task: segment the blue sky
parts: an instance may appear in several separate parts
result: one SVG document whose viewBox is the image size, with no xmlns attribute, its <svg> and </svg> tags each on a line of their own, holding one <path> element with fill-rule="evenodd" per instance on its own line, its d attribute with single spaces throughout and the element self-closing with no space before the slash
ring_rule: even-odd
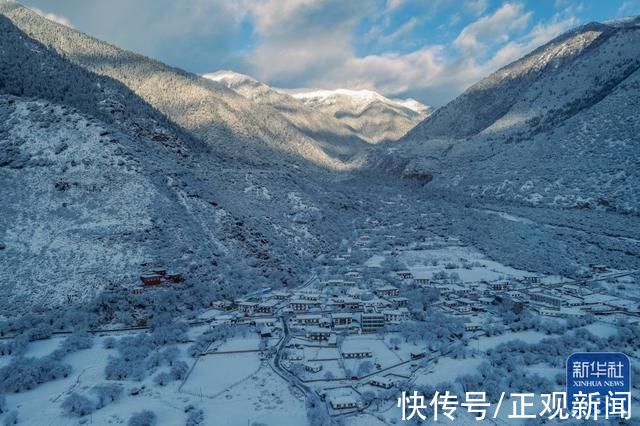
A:
<svg viewBox="0 0 640 426">
<path fill-rule="evenodd" d="M 24 0 L 25 4 L 52 18 L 114 44 L 158 59 L 169 64 L 197 73 L 228 69 L 249 74 L 273 86 L 288 88 L 363 88 L 376 90 L 393 97 L 412 97 L 428 104 L 438 106 L 450 100 L 476 81 L 570 28 L 591 21 L 602 21 L 640 13 L 640 0 L 594 0 L 588 1 L 552 0 L 524 1 L 476 0 L 197 0 L 184 1 L 166 0 Z"/>
</svg>

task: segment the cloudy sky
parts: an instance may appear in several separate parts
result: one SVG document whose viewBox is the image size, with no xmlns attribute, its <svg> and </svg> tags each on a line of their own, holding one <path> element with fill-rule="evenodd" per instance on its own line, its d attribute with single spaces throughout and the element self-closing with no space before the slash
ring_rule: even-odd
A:
<svg viewBox="0 0 640 426">
<path fill-rule="evenodd" d="M 594 20 L 600 21 L 640 13 L 640 0 L 545 0 L 508 2 L 496 0 L 109 0 L 23 0 L 24 4 L 39 10 L 42 14 L 122 47 L 148 55 L 175 66 L 197 73 L 228 69 L 249 74 L 274 86 L 288 88 L 363 88 L 376 90 L 393 97 L 411 97 L 435 106 L 445 103 L 478 79 L 519 57 L 571 27 Z"/>
</svg>

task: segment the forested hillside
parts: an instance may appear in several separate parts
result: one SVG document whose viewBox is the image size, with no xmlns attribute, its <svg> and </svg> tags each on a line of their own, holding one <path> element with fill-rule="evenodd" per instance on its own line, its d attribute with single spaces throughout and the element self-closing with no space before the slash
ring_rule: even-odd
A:
<svg viewBox="0 0 640 426">
<path fill-rule="evenodd" d="M 560 36 L 521 59 L 482 80 L 418 125 L 399 144 L 403 152 L 395 154 L 405 158 L 405 173 L 419 171 L 433 176 L 431 188 L 469 196 L 531 205 L 598 209 L 636 214 L 640 212 L 640 201 L 636 189 L 640 183 L 637 173 L 640 148 L 638 117 L 640 90 L 640 20 L 636 18 L 615 22 L 587 24 Z"/>
<path fill-rule="evenodd" d="M 123 83 L 141 98 L 176 123 L 217 150 L 223 155 L 259 165 L 300 163 L 306 167 L 320 166 L 335 169 L 349 169 L 361 152 L 351 144 L 328 144 L 304 134 L 279 112 L 267 105 L 257 104 L 222 85 L 143 56 L 116 47 L 59 24 L 47 20 L 29 9 L 15 3 L 0 2 L 0 11 L 29 36 L 53 49 L 70 61 L 94 73 L 110 77 Z"/>
</svg>

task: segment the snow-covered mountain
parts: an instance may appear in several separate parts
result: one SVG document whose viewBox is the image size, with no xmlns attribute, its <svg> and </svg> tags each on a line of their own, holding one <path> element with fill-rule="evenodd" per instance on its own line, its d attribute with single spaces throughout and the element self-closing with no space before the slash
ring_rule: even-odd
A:
<svg viewBox="0 0 640 426">
<path fill-rule="evenodd" d="M 616 22 L 587 24 L 564 34 L 472 86 L 461 95 L 432 114 L 394 145 L 407 160 L 405 173 L 419 173 L 433 178 L 432 187 L 482 197 L 540 205 L 607 209 L 638 213 L 640 209 L 639 187 L 640 177 L 633 171 L 640 169 L 639 111 L 640 105 L 640 18 Z"/>
<path fill-rule="evenodd" d="M 146 57 L 116 47 L 75 30 L 48 20 L 27 8 L 16 3 L 1 1 L 0 11 L 20 29 L 36 40 L 53 49 L 70 61 L 92 72 L 120 81 L 146 102 L 178 125 L 187 130 L 224 156 L 253 162 L 257 165 L 280 164 L 288 167 L 292 162 L 306 167 L 319 166 L 332 169 L 347 169 L 353 167 L 366 143 L 348 143 L 330 138 L 317 140 L 301 131 L 285 116 L 269 105 L 254 102 L 223 85 L 201 77 L 166 65 Z"/>
<path fill-rule="evenodd" d="M 0 197 L 0 292 L 0 312 L 10 313 L 42 304 L 53 306 L 71 301 L 87 300 L 106 287 L 126 288 L 136 285 L 144 262 L 178 270 L 194 280 L 209 283 L 209 293 L 226 292 L 228 297 L 265 284 L 294 282 L 299 266 L 332 241 L 333 235 L 326 229 L 340 229 L 341 222 L 331 217 L 347 203 L 338 188 L 327 193 L 335 177 L 300 166 L 305 159 L 291 152 L 277 159 L 272 149 L 261 151 L 271 156 L 250 158 L 265 142 L 259 139 L 206 140 L 207 130 L 183 129 L 138 94 L 142 93 L 157 105 L 163 103 L 136 85 L 137 93 L 124 82 L 92 72 L 26 34 L 4 15 L 0 15 Z M 204 103 L 211 105 L 204 92 L 210 86 L 245 105 L 251 101 L 213 83 L 175 70 L 173 76 L 158 77 L 197 82 Z M 31 29 L 72 49 L 75 35 L 57 37 L 34 25 Z M 20 14 L 30 14 L 12 4 L 0 3 L 0 8 Z M 134 61 L 133 70 L 161 64 Z M 238 152 L 228 152 L 218 145 L 227 142 Z M 257 148 L 252 152 L 240 151 L 251 142 Z M 103 65 L 115 75 L 122 76 L 109 65 Z M 276 166 L 288 159 L 287 167 Z"/>
<path fill-rule="evenodd" d="M 222 84 L 255 103 L 273 108 L 285 117 L 298 129 L 303 133 L 317 140 L 330 141 L 335 144 L 345 144 L 364 149 L 363 142 L 357 131 L 333 116 L 309 107 L 299 100 L 287 94 L 277 91 L 265 84 L 260 82 L 249 76 L 231 71 L 219 71 L 214 73 L 204 74 L 202 77 Z"/>
<path fill-rule="evenodd" d="M 360 90 L 338 89 L 337 90 L 287 91 L 295 98 L 312 108 L 331 115 L 356 130 L 361 137 L 373 143 L 396 141 L 431 113 L 431 108 L 413 99 L 389 99 L 378 93 L 370 90 Z"/>
<path fill-rule="evenodd" d="M 88 297 L 108 284 L 131 286 L 143 260 L 188 271 L 189 276 L 212 282 L 212 291 L 241 291 L 268 283 L 291 283 L 309 270 L 304 266 L 334 245 L 381 200 L 375 198 L 382 188 L 393 195 L 430 197 L 434 192 L 541 206 L 588 207 L 637 213 L 639 178 L 640 32 L 637 20 L 584 26 L 566 34 L 483 80 L 424 121 L 401 141 L 372 147 L 359 139 L 376 126 L 357 128 L 343 123 L 349 109 L 368 116 L 397 129 L 396 111 L 418 113 L 421 107 L 410 102 L 389 101 L 374 92 L 340 92 L 288 95 L 247 77 L 229 73 L 203 78 L 117 48 L 47 20 L 14 3 L 0 2 L 0 200 L 0 291 L 9 296 L 0 299 L 0 308 L 22 306 L 53 299 L 61 304 L 68 297 Z M 433 180 L 420 192 L 414 184 L 409 191 L 381 169 L 398 170 L 421 183 Z M 365 148 L 377 150 L 369 169 L 351 172 Z M 53 298 L 48 291 L 54 284 L 58 290 Z"/>
<path fill-rule="evenodd" d="M 249 76 L 231 71 L 218 71 L 219 72 L 204 75 L 204 77 L 224 84 L 244 96 L 256 102 L 272 106 L 288 118 L 302 130 L 313 136 L 334 134 L 340 139 L 357 137 L 374 144 L 385 141 L 396 141 L 429 114 L 432 108 L 412 99 L 389 99 L 376 92 L 368 90 L 351 90 L 345 89 L 308 91 L 293 89 L 275 89 Z"/>
</svg>

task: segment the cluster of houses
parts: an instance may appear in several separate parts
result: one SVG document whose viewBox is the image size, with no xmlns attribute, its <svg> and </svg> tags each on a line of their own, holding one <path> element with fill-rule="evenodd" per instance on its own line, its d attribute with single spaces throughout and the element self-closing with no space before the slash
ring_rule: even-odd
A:
<svg viewBox="0 0 640 426">
<path fill-rule="evenodd" d="M 401 296 L 398 287 L 383 284 L 372 290 L 366 290 L 354 286 L 344 285 L 344 281 L 330 280 L 321 283 L 322 290 L 276 291 L 269 291 L 232 301 L 220 301 L 215 304 L 214 308 L 225 311 L 233 311 L 230 322 L 239 322 L 248 317 L 254 318 L 281 315 L 287 316 L 289 326 L 293 331 L 311 341 L 335 342 L 336 332 L 347 333 L 375 333 L 389 324 L 396 324 L 409 320 L 411 316 L 407 306 L 409 301 Z M 348 288 L 345 292 L 332 290 Z"/>
<path fill-rule="evenodd" d="M 542 316 L 565 318 L 578 318 L 588 314 L 599 315 L 617 314 L 639 316 L 638 302 L 622 298 L 595 290 L 587 285 L 587 280 L 582 280 L 567 282 L 545 282 L 540 276 L 525 276 L 518 279 L 502 280 L 490 282 L 483 280 L 471 283 L 458 284 L 430 279 L 425 277 L 409 276 L 403 273 L 402 279 L 411 280 L 419 286 L 437 288 L 440 295 L 440 302 L 432 306 L 459 315 L 473 315 L 484 312 L 499 298 L 509 297 L 512 301 Z M 594 273 L 608 272 L 605 266 L 596 265 L 591 268 Z M 470 325 L 472 329 L 478 325 Z"/>
<path fill-rule="evenodd" d="M 182 274 L 175 272 L 171 272 L 161 268 L 155 268 L 146 273 L 139 276 L 141 286 L 133 289 L 135 294 L 146 288 L 156 287 L 168 284 L 178 284 L 184 281 Z"/>
</svg>

